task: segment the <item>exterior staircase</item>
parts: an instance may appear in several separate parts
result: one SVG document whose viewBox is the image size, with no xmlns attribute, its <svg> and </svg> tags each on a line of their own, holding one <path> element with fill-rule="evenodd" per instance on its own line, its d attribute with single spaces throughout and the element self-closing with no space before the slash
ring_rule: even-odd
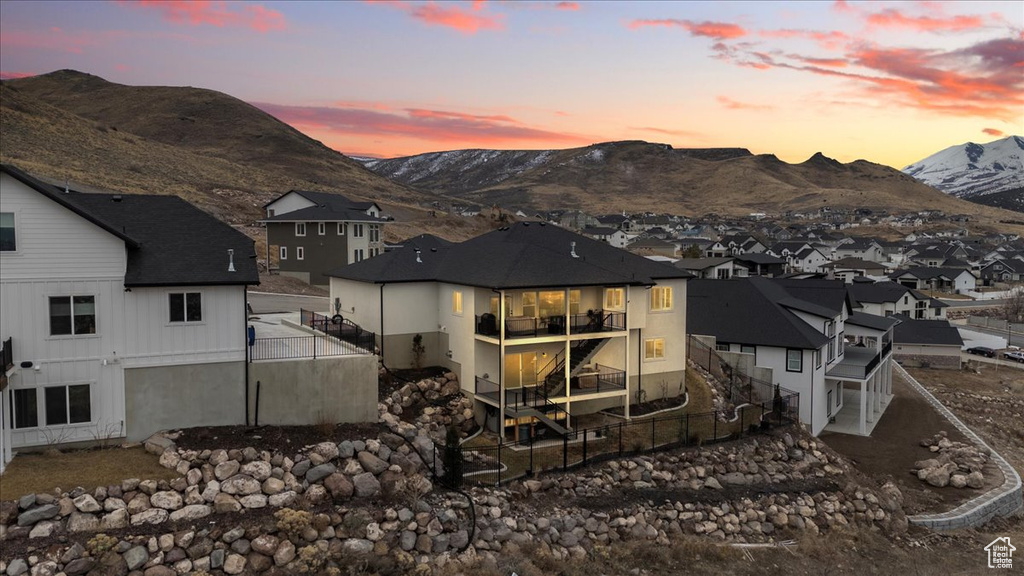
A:
<svg viewBox="0 0 1024 576">
<path fill-rule="evenodd" d="M 570 371 L 570 377 L 578 375 L 597 353 L 610 339 L 605 338 L 601 339 L 590 339 L 578 341 L 570 349 L 569 367 Z M 564 353 L 559 353 L 548 365 L 553 365 L 544 378 L 543 387 L 548 397 L 555 397 L 564 393 L 566 383 Z"/>
</svg>

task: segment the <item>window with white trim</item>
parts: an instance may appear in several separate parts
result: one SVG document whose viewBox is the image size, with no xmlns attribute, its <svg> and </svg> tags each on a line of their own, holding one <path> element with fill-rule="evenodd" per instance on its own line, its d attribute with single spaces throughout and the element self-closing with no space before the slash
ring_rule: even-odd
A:
<svg viewBox="0 0 1024 576">
<path fill-rule="evenodd" d="M 380 241 L 380 230 L 378 225 L 369 225 L 369 240 L 372 244 Z"/>
<path fill-rule="evenodd" d="M 286 260 L 287 258 L 287 247 L 283 246 L 279 247 L 279 259 L 282 260 Z"/>
<path fill-rule="evenodd" d="M 321 236 L 326 234 L 326 223 L 324 222 L 318 222 L 318 235 L 322 235 Z"/>
<path fill-rule="evenodd" d="M 169 306 L 169 321 L 173 323 L 194 322 L 202 322 L 202 294 L 199 292 L 173 292 L 168 294 Z"/>
<path fill-rule="evenodd" d="M 359 262 L 363 260 L 364 260 L 364 250 L 362 249 L 355 249 L 354 252 L 354 257 L 353 261 L 355 262 Z"/>
<path fill-rule="evenodd" d="M 605 292 L 604 305 L 605 309 L 610 310 L 620 311 L 624 309 L 624 296 L 625 288 L 606 288 Z"/>
<path fill-rule="evenodd" d="M 19 389 L 12 390 L 11 394 L 12 400 L 10 406 L 10 420 L 14 429 L 32 428 L 37 427 L 39 423 L 38 406 L 38 398 L 37 389 L 33 388 Z"/>
<path fill-rule="evenodd" d="M 17 250 L 16 234 L 15 215 L 13 212 L 0 212 L 0 252 L 12 252 Z"/>
<path fill-rule="evenodd" d="M 571 289 L 569 293 L 569 314 L 579 314 L 580 312 L 581 291 L 577 289 Z"/>
<path fill-rule="evenodd" d="M 299 222 L 295 224 L 295 236 L 306 236 L 306 222 Z"/>
<path fill-rule="evenodd" d="M 338 222 L 337 225 L 337 235 L 342 236 L 344 237 L 347 226 L 347 224 L 343 222 Z"/>
<path fill-rule="evenodd" d="M 671 310 L 673 306 L 673 300 L 672 287 L 666 286 L 662 287 L 656 286 L 651 288 L 650 293 L 650 311 L 664 311 Z"/>
<path fill-rule="evenodd" d="M 652 360 L 663 359 L 665 356 L 665 338 L 654 338 L 652 339 L 645 339 L 644 344 L 644 360 Z"/>
<path fill-rule="evenodd" d="M 816 369 L 820 369 L 822 365 L 822 361 L 823 355 L 821 349 L 815 349 L 815 365 Z"/>
<path fill-rule="evenodd" d="M 63 335 L 87 335 L 96 333 L 95 296 L 49 296 L 49 313 L 50 335 L 54 336 Z"/>
<path fill-rule="evenodd" d="M 87 423 L 91 421 L 91 404 L 90 387 L 87 383 L 82 385 L 56 386 L 44 387 L 44 405 L 45 421 L 47 426 Z"/>
<path fill-rule="evenodd" d="M 803 351 L 799 349 L 787 349 L 786 354 L 786 366 L 787 372 L 802 372 L 803 368 Z"/>
<path fill-rule="evenodd" d="M 304 260 L 304 247 L 300 246 L 296 248 L 296 259 L 299 260 Z"/>
<path fill-rule="evenodd" d="M 463 315 L 463 295 L 462 291 L 456 290 L 452 294 L 452 313 L 455 315 Z"/>
<path fill-rule="evenodd" d="M 352 236 L 355 238 L 360 238 L 364 237 L 364 224 L 352 224 Z"/>
<path fill-rule="evenodd" d="M 829 339 L 828 346 L 828 362 L 832 362 L 836 356 L 835 327 L 835 323 L 831 321 L 826 323 L 826 335 Z"/>
</svg>

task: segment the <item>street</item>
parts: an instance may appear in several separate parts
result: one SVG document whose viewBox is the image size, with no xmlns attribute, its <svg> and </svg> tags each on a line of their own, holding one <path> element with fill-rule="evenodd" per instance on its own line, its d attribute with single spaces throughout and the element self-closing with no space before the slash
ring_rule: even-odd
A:
<svg viewBox="0 0 1024 576">
<path fill-rule="evenodd" d="M 254 314 L 262 314 L 292 312 L 297 312 L 301 309 L 314 310 L 325 314 L 329 309 L 329 298 L 325 297 L 263 293 L 251 291 L 248 294 L 248 301 Z"/>
</svg>

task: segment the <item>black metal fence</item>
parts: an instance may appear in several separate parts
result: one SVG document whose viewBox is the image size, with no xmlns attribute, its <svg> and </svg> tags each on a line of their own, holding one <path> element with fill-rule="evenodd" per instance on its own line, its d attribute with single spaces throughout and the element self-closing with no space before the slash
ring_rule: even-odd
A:
<svg viewBox="0 0 1024 576">
<path fill-rule="evenodd" d="M 325 336 L 310 336 L 258 338 L 254 339 L 250 347 L 250 360 L 254 361 L 263 360 L 277 360 L 307 358 L 315 358 L 362 354 L 366 354 L 366 350 Z"/>
<path fill-rule="evenodd" d="M 727 401 L 735 405 L 743 403 L 763 403 L 773 400 L 777 387 L 770 382 L 755 377 L 742 371 L 740 368 L 729 363 L 716 351 L 692 335 L 688 337 L 687 357 L 710 374 L 715 381 L 709 383 L 721 392 Z M 780 388 L 782 395 L 786 396 L 797 393 L 786 389 Z"/>
<path fill-rule="evenodd" d="M 797 393 L 782 394 L 781 389 L 776 389 L 776 396 L 768 401 L 740 406 L 731 418 L 724 418 L 725 414 L 719 411 L 637 419 L 618 423 L 576 430 L 552 440 L 509 442 L 483 447 L 462 447 L 461 483 L 496 485 L 548 471 L 563 471 L 619 457 L 733 440 L 748 436 L 765 434 L 774 427 L 787 425 L 799 421 L 799 397 Z"/>
<path fill-rule="evenodd" d="M 378 345 L 376 333 L 364 329 L 358 325 L 338 315 L 330 317 L 308 310 L 300 309 L 300 320 L 302 325 L 324 333 L 361 348 L 366 352 L 375 353 Z"/>
</svg>

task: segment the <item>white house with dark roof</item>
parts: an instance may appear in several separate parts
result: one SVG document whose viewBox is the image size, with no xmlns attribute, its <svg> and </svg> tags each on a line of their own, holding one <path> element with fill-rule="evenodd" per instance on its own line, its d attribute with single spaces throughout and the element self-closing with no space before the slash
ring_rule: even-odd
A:
<svg viewBox="0 0 1024 576">
<path fill-rule="evenodd" d="M 354 201 L 335 193 L 292 190 L 265 205 L 266 217 L 260 222 L 266 225 L 268 266 L 276 258 L 279 274 L 298 278 L 310 284 L 326 287 L 330 281 L 322 271 L 372 257 L 384 251 L 383 226 L 387 221 L 376 202 Z"/>
<path fill-rule="evenodd" d="M 681 395 L 685 387 L 686 351 L 686 286 L 691 275 L 668 264 L 653 261 L 553 225 L 521 222 L 457 244 L 423 249 L 412 244 L 374 258 L 329 271 L 331 298 L 342 317 L 381 335 L 379 347 L 383 363 L 393 369 L 413 365 L 412 340 L 422 335 L 424 365 L 440 364 L 458 374 L 464 392 L 476 398 L 478 419 L 503 435 L 516 436 L 549 428 L 560 431 L 573 426 L 572 417 L 615 406 L 627 407 L 641 389 L 648 399 Z"/>
<path fill-rule="evenodd" d="M 897 270 L 889 275 L 890 279 L 903 285 L 919 290 L 935 290 L 947 292 L 962 293 L 977 288 L 977 276 L 969 270 L 961 268 L 911 267 L 904 270 Z"/>
<path fill-rule="evenodd" d="M 891 356 L 893 319 L 872 316 L 854 311 L 843 282 L 832 280 L 780 280 L 752 277 L 724 281 L 694 280 L 690 282 L 687 305 L 689 332 L 695 335 L 713 337 L 719 350 L 752 355 L 754 366 L 770 373 L 772 383 L 800 393 L 800 418 L 815 436 L 825 429 L 867 436 L 891 399 Z"/>
<path fill-rule="evenodd" d="M 164 427 L 245 422 L 246 286 L 258 283 L 253 242 L 243 234 L 174 196 L 67 193 L 6 164 L 0 170 L 0 219 L 4 241 L 0 254 L 0 339 L 11 352 L 13 367 L 2 378 L 0 444 L 6 462 L 13 449 L 110 438 L 141 439 Z"/>
</svg>

